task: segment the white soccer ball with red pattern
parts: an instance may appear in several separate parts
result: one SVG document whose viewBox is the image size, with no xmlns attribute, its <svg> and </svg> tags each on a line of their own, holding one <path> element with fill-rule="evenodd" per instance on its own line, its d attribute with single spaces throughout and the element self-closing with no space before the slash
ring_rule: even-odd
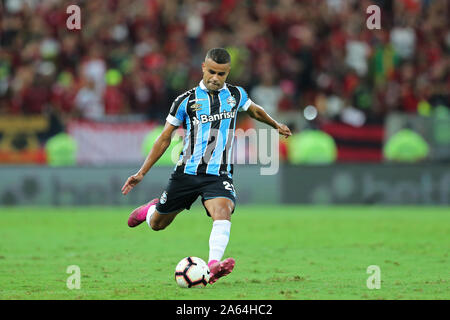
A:
<svg viewBox="0 0 450 320">
<path fill-rule="evenodd" d="M 208 284 L 210 277 L 210 271 L 208 266 L 205 261 L 200 258 L 196 257 L 186 257 L 181 260 L 177 265 L 175 269 L 175 279 L 177 283 L 180 287 L 186 288 L 199 287 L 204 287 Z"/>
</svg>

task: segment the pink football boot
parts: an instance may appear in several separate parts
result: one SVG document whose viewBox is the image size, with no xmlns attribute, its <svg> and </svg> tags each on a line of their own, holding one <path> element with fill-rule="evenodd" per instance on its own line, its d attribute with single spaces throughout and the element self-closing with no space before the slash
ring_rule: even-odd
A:
<svg viewBox="0 0 450 320">
<path fill-rule="evenodd" d="M 215 283 L 218 279 L 231 273 L 235 265 L 235 260 L 232 258 L 228 258 L 220 262 L 215 260 L 213 260 L 208 263 L 208 267 L 210 268 L 210 278 L 209 283 L 211 284 Z"/>
<path fill-rule="evenodd" d="M 148 203 L 141 206 L 135 209 L 130 215 L 128 221 L 128 226 L 131 227 L 135 227 L 137 226 L 146 220 L 146 216 L 149 208 L 153 205 L 157 204 L 159 200 L 158 198 L 155 198 Z"/>
</svg>

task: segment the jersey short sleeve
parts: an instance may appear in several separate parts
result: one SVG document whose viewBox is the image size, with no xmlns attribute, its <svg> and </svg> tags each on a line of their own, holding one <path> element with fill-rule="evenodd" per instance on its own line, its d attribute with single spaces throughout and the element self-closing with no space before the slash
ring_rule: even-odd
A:
<svg viewBox="0 0 450 320">
<path fill-rule="evenodd" d="M 178 127 L 179 126 L 183 123 L 187 116 L 186 109 L 187 102 L 189 95 L 184 95 L 177 97 L 172 104 L 169 114 L 166 119 L 169 123 L 173 125 Z"/>
<path fill-rule="evenodd" d="M 249 108 L 252 102 L 248 96 L 247 92 L 241 87 L 237 86 L 238 90 L 240 91 L 241 97 L 239 105 L 238 112 L 245 111 Z"/>
</svg>

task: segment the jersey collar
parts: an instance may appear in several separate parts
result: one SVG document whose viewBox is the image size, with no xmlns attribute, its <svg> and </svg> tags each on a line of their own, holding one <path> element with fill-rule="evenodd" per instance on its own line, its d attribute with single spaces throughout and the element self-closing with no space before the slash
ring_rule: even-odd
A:
<svg viewBox="0 0 450 320">
<path fill-rule="evenodd" d="M 204 84 L 203 80 L 201 80 L 199 84 L 199 87 L 203 90 L 207 92 L 209 92 L 209 88 L 208 90 L 207 88 Z M 225 82 L 222 88 L 217 91 L 221 92 L 219 91 L 223 90 L 227 89 L 227 86 Z"/>
</svg>

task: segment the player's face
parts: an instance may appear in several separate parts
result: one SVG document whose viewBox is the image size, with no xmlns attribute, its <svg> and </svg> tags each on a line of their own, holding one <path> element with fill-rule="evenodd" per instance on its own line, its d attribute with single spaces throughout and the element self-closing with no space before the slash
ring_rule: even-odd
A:
<svg viewBox="0 0 450 320">
<path fill-rule="evenodd" d="M 203 81 L 208 90 L 217 91 L 223 86 L 230 71 L 230 63 L 223 64 L 219 64 L 208 58 L 202 65 L 203 75 Z"/>
</svg>

